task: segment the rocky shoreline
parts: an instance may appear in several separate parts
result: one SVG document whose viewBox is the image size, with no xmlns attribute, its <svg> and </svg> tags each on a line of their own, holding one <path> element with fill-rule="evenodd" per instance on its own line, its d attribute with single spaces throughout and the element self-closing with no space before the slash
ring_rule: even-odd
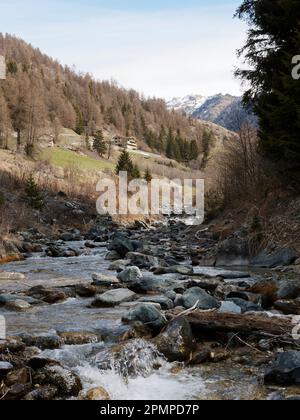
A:
<svg viewBox="0 0 300 420">
<path fill-rule="evenodd" d="M 221 242 L 209 228 L 198 231 L 179 222 L 170 220 L 168 224 L 136 222 L 132 227 L 122 227 L 114 223 L 108 218 L 103 218 L 85 234 L 75 229 L 63 232 L 50 240 L 35 230 L 20 233 L 18 249 L 20 257 L 25 258 L 36 251 L 53 258 L 69 258 L 79 256 L 92 249 L 107 249 L 106 261 L 110 264 L 111 275 L 95 272 L 89 282 L 78 282 L 74 285 L 44 284 L 19 288 L 18 292 L 2 293 L 7 282 L 26 283 L 26 278 L 20 273 L 0 271 L 0 307 L 12 312 L 25 313 L 43 305 L 53 305 L 71 298 L 86 299 L 89 308 L 123 308 L 125 312 L 122 318 L 124 329 L 110 347 L 110 353 L 122 358 L 123 349 L 135 340 L 146 340 L 166 361 L 183 366 L 217 366 L 221 363 L 231 363 L 252 369 L 255 376 L 259 367 L 260 380 L 266 389 L 270 399 L 300 399 L 300 342 L 294 334 L 298 332 L 295 316 L 300 315 L 300 300 L 299 257 L 291 248 L 263 251 L 250 260 L 252 267 L 242 271 L 216 270 L 212 266 L 235 266 L 237 262 L 249 262 L 249 251 L 237 239 L 231 238 Z M 102 388 L 84 390 L 80 378 L 76 372 L 57 361 L 44 357 L 41 352 L 45 350 L 105 341 L 106 337 L 86 331 L 62 331 L 49 334 L 22 334 L 0 341 L 0 400 L 94 399 L 101 400 L 110 399 L 108 392 Z M 109 362 L 103 358 L 103 369 L 109 369 Z M 84 246 L 80 248 L 74 246 L 75 241 L 82 241 Z M 268 271 L 254 272 L 259 267 L 267 267 Z M 202 270 L 206 265 L 212 265 L 211 270 Z M 293 395 L 287 390 L 290 386 L 293 391 Z"/>
</svg>

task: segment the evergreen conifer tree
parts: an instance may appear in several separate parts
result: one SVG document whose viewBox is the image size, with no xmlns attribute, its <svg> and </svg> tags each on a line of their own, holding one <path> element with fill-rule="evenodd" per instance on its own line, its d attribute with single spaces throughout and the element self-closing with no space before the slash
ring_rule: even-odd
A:
<svg viewBox="0 0 300 420">
<path fill-rule="evenodd" d="M 93 145 L 93 149 L 97 152 L 100 157 L 102 157 L 106 154 L 107 150 L 107 146 L 105 141 L 104 138 L 102 130 L 98 131 L 94 137 Z"/>
</svg>

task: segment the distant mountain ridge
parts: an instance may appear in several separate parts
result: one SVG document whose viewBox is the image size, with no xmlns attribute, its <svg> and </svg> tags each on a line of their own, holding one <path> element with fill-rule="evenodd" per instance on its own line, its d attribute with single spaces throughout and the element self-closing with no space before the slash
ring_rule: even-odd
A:
<svg viewBox="0 0 300 420">
<path fill-rule="evenodd" d="M 196 119 L 212 122 L 229 130 L 237 132 L 247 122 L 257 127 L 257 118 L 250 109 L 245 108 L 242 102 L 242 98 L 230 95 L 217 94 L 213 96 L 207 97 L 199 95 L 190 95 L 180 98 L 175 98 L 168 102 L 167 103 L 168 109 L 181 110 Z"/>
</svg>

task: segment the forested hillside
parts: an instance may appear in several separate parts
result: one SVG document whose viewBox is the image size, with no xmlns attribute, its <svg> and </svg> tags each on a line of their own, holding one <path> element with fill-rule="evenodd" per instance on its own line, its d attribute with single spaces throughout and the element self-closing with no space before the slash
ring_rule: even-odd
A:
<svg viewBox="0 0 300 420">
<path fill-rule="evenodd" d="M 91 75 L 77 73 L 72 69 L 57 62 L 21 40 L 9 35 L 1 36 L 0 43 L 4 45 L 7 67 L 7 79 L 1 83 L 0 98 L 0 135 L 2 146 L 6 146 L 8 134 L 12 129 L 17 133 L 19 146 L 23 144 L 28 155 L 32 154 L 35 146 L 43 134 L 51 135 L 54 141 L 57 140 L 62 127 L 73 129 L 79 134 L 87 137 L 94 134 L 98 130 L 103 128 L 112 132 L 135 137 L 150 148 L 177 160 L 186 162 L 197 159 L 203 151 L 203 136 L 207 138 L 207 124 L 195 121 L 179 112 L 169 111 L 164 101 L 160 99 L 150 98 L 145 98 L 134 90 L 125 90 L 112 81 L 96 81 Z"/>
</svg>

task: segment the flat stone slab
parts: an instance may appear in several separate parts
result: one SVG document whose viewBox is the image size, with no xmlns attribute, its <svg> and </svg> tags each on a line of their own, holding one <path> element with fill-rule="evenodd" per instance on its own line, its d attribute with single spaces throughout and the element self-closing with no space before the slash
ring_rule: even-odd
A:
<svg viewBox="0 0 300 420">
<path fill-rule="evenodd" d="M 105 294 L 99 295 L 98 295 L 92 304 L 93 306 L 100 307 L 111 307 L 119 305 L 122 303 L 134 300 L 136 298 L 136 294 L 133 292 L 127 289 L 116 289 L 103 293 Z"/>
<path fill-rule="evenodd" d="M 92 275 L 93 283 L 94 285 L 99 286 L 107 286 L 120 283 L 118 279 L 117 278 L 113 276 L 109 276 L 99 273 L 93 273 Z"/>
<path fill-rule="evenodd" d="M 119 305 L 120 308 L 131 309 L 137 307 L 141 302 L 142 301 L 138 301 L 134 302 L 126 302 Z M 143 304 L 146 304 L 154 307 L 160 310 L 161 310 L 161 305 L 157 303 L 151 302 L 143 302 Z"/>
<path fill-rule="evenodd" d="M 21 273 L 15 272 L 10 272 L 0 271 L 0 281 L 3 280 L 11 280 L 18 281 L 23 280 L 25 279 L 25 275 Z"/>
</svg>

